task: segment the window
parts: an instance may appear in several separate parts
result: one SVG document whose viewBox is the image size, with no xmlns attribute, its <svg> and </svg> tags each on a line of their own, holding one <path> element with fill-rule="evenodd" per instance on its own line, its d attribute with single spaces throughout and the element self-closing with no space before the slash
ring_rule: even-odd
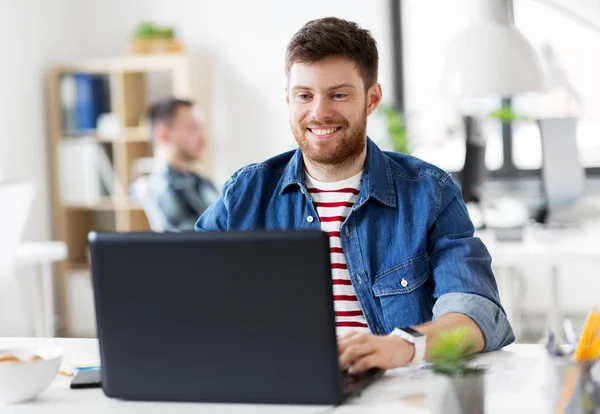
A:
<svg viewBox="0 0 600 414">
<path fill-rule="evenodd" d="M 537 50 L 549 77 L 550 87 L 547 93 L 513 97 L 510 103 L 515 113 L 531 119 L 512 122 L 511 132 L 503 134 L 500 121 L 485 117 L 484 132 L 487 139 L 486 162 L 491 177 L 512 177 L 537 175 L 542 163 L 542 153 L 540 133 L 535 118 L 573 116 L 578 119 L 577 138 L 582 164 L 588 168 L 588 174 L 600 174 L 600 93 L 600 26 L 594 28 L 593 23 L 586 24 L 563 9 L 549 3 L 530 0 L 514 0 L 515 24 Z M 452 172 L 460 171 L 464 163 L 465 140 L 461 117 L 465 112 L 464 103 L 450 102 L 436 91 L 446 43 L 468 23 L 468 13 L 453 2 L 441 2 L 433 0 L 403 0 L 402 5 L 402 27 L 404 82 L 403 97 L 408 137 L 413 154 Z M 484 114 L 500 107 L 500 100 L 490 100 L 479 107 L 479 113 Z M 600 6 L 596 12 L 600 22 Z M 433 7 L 437 13 L 430 13 Z"/>
</svg>

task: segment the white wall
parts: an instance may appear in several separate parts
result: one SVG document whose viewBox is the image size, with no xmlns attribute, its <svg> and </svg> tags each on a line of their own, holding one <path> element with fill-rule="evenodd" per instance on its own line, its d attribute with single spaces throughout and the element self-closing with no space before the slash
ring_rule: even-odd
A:
<svg viewBox="0 0 600 414">
<path fill-rule="evenodd" d="M 331 0 L 326 2 L 315 0 L 299 2 L 264 0 L 251 2 L 240 0 L 219 1 L 209 0 L 108 0 L 90 3 L 73 0 L 64 0 L 71 16 L 76 16 L 77 36 L 81 44 L 87 45 L 89 56 L 113 55 L 125 52 L 128 38 L 140 22 L 147 20 L 175 27 L 180 38 L 191 52 L 209 55 L 214 63 L 213 98 L 213 132 L 215 140 L 215 179 L 221 185 L 235 169 L 250 162 L 256 162 L 293 147 L 294 142 L 289 129 L 287 110 L 284 99 L 285 78 L 284 73 L 284 55 L 286 45 L 293 33 L 307 21 L 315 18 L 333 15 L 357 21 L 372 32 L 379 43 L 381 59 L 380 79 L 387 94 L 392 92 L 391 65 L 391 43 L 387 0 L 366 1 L 360 0 Z"/>
<path fill-rule="evenodd" d="M 258 161 L 293 146 L 284 99 L 285 78 L 283 72 L 285 47 L 292 34 L 310 19 L 332 15 L 354 20 L 371 30 L 379 43 L 380 53 L 380 79 L 389 100 L 392 88 L 390 31 L 387 0 L 366 1 L 362 0 L 309 0 L 301 2 L 266 0 L 249 2 L 244 0 L 114 0 L 92 1 L 68 0 L 0 0 L 0 33 L 4 62 L 0 67 L 0 125 L 3 132 L 0 136 L 0 170 L 3 176 L 31 178 L 37 183 L 39 192 L 25 234 L 26 239 L 46 239 L 50 237 L 49 198 L 47 176 L 44 76 L 47 68 L 53 63 L 85 57 L 117 55 L 125 53 L 127 41 L 138 23 L 147 20 L 175 27 L 181 39 L 191 51 L 211 55 L 215 66 L 213 97 L 216 180 L 220 184 L 234 171 L 246 163 Z"/>
<path fill-rule="evenodd" d="M 59 3 L 50 8 L 48 3 L 32 0 L 13 1 L 9 0 L 0 0 L 0 48 L 2 55 L 0 66 L 0 179 L 24 178 L 35 182 L 37 190 L 33 206 L 29 214 L 24 234 L 25 239 L 46 239 L 50 236 L 47 179 L 45 113 L 44 100 L 44 69 L 49 55 L 61 53 L 56 47 L 57 34 L 54 28 L 60 24 L 62 9 Z M 32 319 L 31 274 L 25 271 L 16 278 L 2 285 L 3 298 L 10 298 L 3 302 L 2 312 L 10 311 L 10 322 L 0 325 L 0 335 L 30 335 L 32 331 Z M 63 42 L 65 50 L 69 47 L 68 42 Z"/>
<path fill-rule="evenodd" d="M 390 100 L 392 87 L 390 31 L 387 0 L 307 0 L 300 2 L 269 0 L 104 0 L 100 1 L 62 0 L 0 0 L 0 47 L 3 59 L 0 70 L 0 178 L 27 178 L 35 182 L 38 190 L 24 234 L 24 240 L 43 240 L 51 238 L 50 194 L 48 186 L 45 75 L 50 65 L 80 58 L 126 54 L 128 40 L 137 25 L 146 20 L 175 27 L 180 38 L 192 52 L 210 55 L 214 65 L 213 96 L 213 137 L 215 141 L 215 181 L 221 185 L 233 171 L 248 163 L 258 161 L 295 146 L 288 126 L 288 117 L 284 99 L 284 55 L 286 45 L 291 35 L 310 19 L 332 15 L 357 21 L 372 32 L 379 44 L 380 58 L 380 79 L 384 89 L 384 99 Z M 83 309 L 82 326 L 93 318 L 90 299 L 90 309 Z M 31 333 L 31 326 L 24 323 L 19 335 Z M 89 297 L 89 291 L 81 291 L 82 297 Z M 24 320 L 30 319 L 31 315 L 23 315 Z"/>
</svg>

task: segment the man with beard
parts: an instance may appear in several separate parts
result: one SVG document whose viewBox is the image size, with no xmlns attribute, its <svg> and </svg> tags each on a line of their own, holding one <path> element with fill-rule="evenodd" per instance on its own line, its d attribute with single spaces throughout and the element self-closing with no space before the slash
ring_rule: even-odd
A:
<svg viewBox="0 0 600 414">
<path fill-rule="evenodd" d="M 329 234 L 340 367 L 357 374 L 373 367 L 388 369 L 419 362 L 427 358 L 427 347 L 441 331 L 464 327 L 476 344 L 475 352 L 498 349 L 514 341 L 512 329 L 501 306 L 489 254 L 482 242 L 476 237 L 458 186 L 445 171 L 405 154 L 383 152 L 366 135 L 367 117 L 375 111 L 382 98 L 382 88 L 377 81 L 378 53 L 375 39 L 355 23 L 336 18 L 325 18 L 309 22 L 294 35 L 287 47 L 286 60 L 287 87 L 286 92 L 291 128 L 300 148 L 237 171 L 226 183 L 221 198 L 196 222 L 196 230 L 321 229 Z M 289 266 L 302 266 L 302 252 L 298 252 L 298 262 Z"/>
<path fill-rule="evenodd" d="M 193 106 L 191 101 L 169 98 L 154 103 L 149 109 L 147 115 L 151 130 L 155 161 L 154 169 L 148 181 L 148 200 L 157 216 L 162 231 L 193 231 L 196 220 L 218 197 L 218 193 L 211 181 L 195 172 L 196 165 L 202 157 L 206 142 L 204 121 L 201 115 Z"/>
</svg>

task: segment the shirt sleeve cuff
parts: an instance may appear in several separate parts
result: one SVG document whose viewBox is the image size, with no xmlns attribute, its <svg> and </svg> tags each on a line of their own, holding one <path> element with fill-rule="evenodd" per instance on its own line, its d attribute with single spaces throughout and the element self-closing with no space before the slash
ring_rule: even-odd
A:
<svg viewBox="0 0 600 414">
<path fill-rule="evenodd" d="M 475 294 L 463 293 L 448 293 L 439 297 L 434 306 L 433 311 L 434 320 L 448 313 L 461 313 L 471 318 L 479 327 L 484 337 L 485 343 L 484 352 L 496 350 L 501 348 L 514 342 L 515 338 L 512 328 L 504 312 L 500 307 L 490 300 L 486 298 Z"/>
</svg>

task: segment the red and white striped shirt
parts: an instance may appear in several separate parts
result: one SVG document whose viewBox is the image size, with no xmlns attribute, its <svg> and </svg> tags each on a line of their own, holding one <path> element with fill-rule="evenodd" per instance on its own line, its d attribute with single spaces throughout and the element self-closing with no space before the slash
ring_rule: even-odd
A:
<svg viewBox="0 0 600 414">
<path fill-rule="evenodd" d="M 352 331 L 370 332 L 350 279 L 340 239 L 340 226 L 350 212 L 358 196 L 362 180 L 363 171 L 358 174 L 345 180 L 337 182 L 320 182 L 306 174 L 306 186 L 311 195 L 319 216 L 322 230 L 329 234 L 335 314 L 337 335 L 340 336 Z"/>
</svg>

